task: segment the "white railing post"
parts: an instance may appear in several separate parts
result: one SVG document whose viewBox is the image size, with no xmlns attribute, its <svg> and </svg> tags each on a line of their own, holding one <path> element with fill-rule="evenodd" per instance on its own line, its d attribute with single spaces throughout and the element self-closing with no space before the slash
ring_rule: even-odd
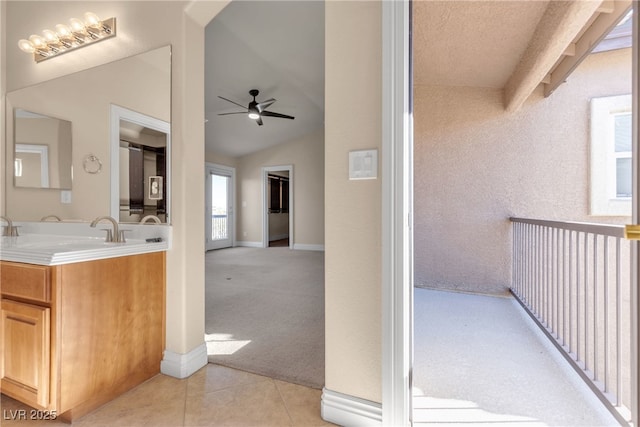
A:
<svg viewBox="0 0 640 427">
<path fill-rule="evenodd" d="M 633 292 L 630 279 L 626 276 L 623 282 L 622 271 L 631 271 L 632 257 L 626 257 L 621 249 L 624 232 L 624 226 L 511 218 L 513 224 L 512 261 L 512 292 L 528 313 L 621 424 L 629 424 L 633 420 L 631 411 L 637 399 L 633 376 L 632 358 L 624 357 L 623 338 L 632 346 L 636 343 L 630 335 L 633 330 L 632 319 L 633 305 L 623 305 L 626 295 Z M 615 301 L 610 298 L 610 278 L 615 275 Z M 615 338 L 610 329 L 610 318 L 612 312 L 615 317 Z M 611 238 L 615 244 L 615 251 L 610 251 Z M 615 376 L 615 389 L 612 393 L 612 376 Z M 612 355 L 615 360 L 615 374 L 612 368 Z M 610 344 L 615 339 L 617 344 L 610 350 Z"/>
</svg>

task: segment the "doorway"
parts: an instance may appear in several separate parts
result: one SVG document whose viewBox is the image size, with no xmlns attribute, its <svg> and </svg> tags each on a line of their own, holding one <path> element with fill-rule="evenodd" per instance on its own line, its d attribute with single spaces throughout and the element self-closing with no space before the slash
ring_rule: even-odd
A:
<svg viewBox="0 0 640 427">
<path fill-rule="evenodd" d="M 171 132 L 169 123 L 116 105 L 111 105 L 110 124 L 111 174 L 111 216 L 122 222 L 138 222 L 148 216 L 153 216 L 158 222 L 170 224 L 170 193 L 166 190 L 171 187 Z M 91 174 L 100 172 L 101 164 L 94 172 L 90 163 L 91 157 L 87 157 L 83 166 L 86 172 Z"/>
<path fill-rule="evenodd" d="M 502 94 L 487 92 L 485 87 L 468 83 L 454 95 L 446 80 L 436 87 L 431 76 L 442 71 L 433 55 L 415 55 L 416 79 L 415 96 L 416 149 L 415 153 L 415 231 L 416 286 L 503 296 L 508 288 L 520 284 L 525 250 L 543 255 L 526 265 L 539 269 L 535 278 L 530 277 L 527 299 L 540 302 L 540 311 L 553 314 L 540 321 L 548 325 L 554 321 L 562 327 L 547 326 L 550 332 L 562 337 L 562 329 L 582 331 L 565 340 L 582 365 L 617 384 L 624 383 L 606 372 L 615 364 L 606 362 L 605 353 L 615 361 L 613 346 L 601 345 L 609 339 L 598 328 L 607 321 L 604 312 L 613 313 L 614 307 L 603 308 L 605 301 L 613 303 L 615 299 L 607 290 L 611 274 L 603 261 L 590 261 L 604 252 L 607 259 L 615 253 L 604 244 L 614 239 L 609 235 L 599 236 L 598 243 L 587 243 L 586 234 L 565 230 L 569 222 L 589 222 L 614 223 L 613 214 L 593 213 L 594 189 L 605 188 L 604 200 L 620 207 L 627 202 L 630 218 L 632 201 L 630 195 L 631 177 L 631 115 L 620 116 L 625 110 L 619 107 L 606 111 L 608 125 L 602 126 L 594 105 L 632 91 L 632 49 L 605 49 L 604 45 L 574 68 L 569 79 L 547 98 L 542 91 L 532 93 L 529 103 L 520 107 L 517 117 L 504 109 L 491 109 L 487 106 L 502 103 Z M 484 399 L 490 400 L 490 392 L 485 386 L 476 396 L 457 394 L 450 391 L 463 382 L 465 393 L 472 389 L 472 375 L 491 372 L 492 365 L 479 365 L 482 360 L 496 361 L 497 357 L 483 358 L 478 350 L 469 352 L 472 341 L 463 335 L 482 322 L 478 320 L 483 309 L 491 308 L 506 300 L 486 297 L 465 295 L 422 289 L 416 292 L 415 345 L 416 362 L 412 366 L 414 385 L 425 393 L 418 409 L 425 409 L 422 415 L 433 414 L 434 397 L 473 403 L 485 422 L 497 412 Z M 581 244 L 566 259 L 574 258 L 573 287 L 566 286 L 564 277 L 543 269 L 545 258 L 558 273 L 566 253 L 541 242 L 521 247 L 512 216 L 545 221 L 550 218 L 567 220 L 542 231 L 562 247 Z M 543 418 L 555 415 L 536 410 L 536 401 L 523 393 L 511 393 L 505 389 L 500 391 L 502 409 L 513 399 L 511 408 L 501 414 L 533 418 L 543 422 L 567 424 Z M 439 326 L 453 324 L 435 316 L 434 301 L 441 307 L 465 308 L 464 315 L 478 315 L 473 321 L 465 321 L 451 309 L 445 312 L 465 327 L 449 331 Z M 595 163 L 588 163 L 599 145 L 611 152 L 609 175 L 611 192 L 607 194 L 607 180 L 583 172 L 589 170 L 593 173 L 598 163 L 608 168 L 605 155 L 594 156 Z M 440 14 L 449 14 L 454 3 L 441 10 L 432 4 L 414 3 L 419 12 L 414 16 L 429 17 L 438 23 Z M 516 322 L 504 322 L 500 325 L 484 328 L 482 349 L 508 348 L 512 352 L 517 346 L 487 344 L 492 333 Z M 554 167 L 568 158 L 576 159 L 576 152 L 585 153 L 573 175 L 565 167 Z M 454 335 L 459 338 L 471 360 L 460 357 L 446 357 L 445 351 L 455 352 Z M 452 164 L 459 170 L 465 170 L 457 185 L 451 185 Z M 532 292 L 538 289 L 556 289 L 556 295 L 549 291 L 544 298 L 535 299 Z M 433 26 L 423 21 L 414 32 L 418 41 L 422 32 Z M 610 132 L 611 140 L 593 137 L 602 128 Z M 571 128 L 570 137 L 556 138 L 566 126 Z M 549 399 L 559 386 L 548 392 L 531 393 Z M 534 370 L 538 378 L 552 371 L 546 368 Z M 452 369 L 433 361 L 456 361 Z M 456 376 L 450 373 L 470 367 L 469 372 Z M 587 411 L 581 410 L 574 418 L 586 419 Z M 586 331 L 598 331 L 597 337 L 584 337 Z M 466 14 L 471 13 L 471 6 L 459 4 Z M 498 363 L 500 374 L 506 372 L 505 363 Z M 434 112 L 447 120 L 431 120 Z M 561 240 L 573 232 L 572 243 Z M 566 193 L 580 195 L 574 200 L 566 198 Z M 577 288 L 578 278 L 589 286 Z M 498 319 L 497 310 L 491 310 L 491 319 Z M 626 185 L 617 186 L 619 179 L 627 178 Z M 543 5 L 529 4 L 544 13 Z M 572 117 L 562 116 L 563 111 L 573 111 Z M 578 408 L 565 400 L 565 408 Z M 440 372 L 449 374 L 438 383 Z M 579 394 L 573 392 L 562 395 L 572 398 Z M 492 375 L 492 383 L 507 384 L 498 380 Z M 491 179 L 500 180 L 501 185 L 492 185 Z M 434 207 L 448 215 L 434 214 Z M 462 151 L 456 154 L 451 150 L 454 145 Z M 467 114 L 466 108 L 483 114 Z M 457 376 L 460 383 L 449 386 Z M 449 48 L 442 55 L 450 59 Z M 524 401 L 528 404 L 522 408 L 516 406 Z M 512 334 L 522 340 L 525 334 Z M 632 269 L 621 267 L 622 274 Z M 525 360 L 521 355 L 510 360 Z M 505 7 L 496 1 L 492 6 Z M 532 227 L 531 236 L 539 232 Z M 551 300 L 556 311 L 549 309 Z M 463 166 L 463 157 L 470 161 Z"/>
<path fill-rule="evenodd" d="M 287 165 L 285 166 L 279 166 L 263 167 L 262 171 L 263 181 L 263 235 L 262 244 L 263 248 L 274 247 L 288 247 L 293 250 L 294 244 L 294 233 L 293 220 L 294 216 L 293 207 L 293 165 Z"/>
<path fill-rule="evenodd" d="M 211 250 L 232 247 L 235 240 L 234 231 L 235 217 L 234 213 L 235 185 L 235 168 L 219 165 L 207 163 L 205 167 L 205 250 Z"/>
</svg>

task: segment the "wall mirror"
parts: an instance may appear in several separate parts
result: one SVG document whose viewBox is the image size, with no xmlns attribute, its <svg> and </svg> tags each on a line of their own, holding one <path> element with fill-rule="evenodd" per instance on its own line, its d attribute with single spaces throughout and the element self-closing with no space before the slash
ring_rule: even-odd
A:
<svg viewBox="0 0 640 427">
<path fill-rule="evenodd" d="M 72 135 L 71 122 L 18 108 L 14 110 L 14 183 L 15 187 L 35 188 L 72 189 Z"/>
<path fill-rule="evenodd" d="M 111 107 L 116 106 L 162 123 L 164 131 L 154 129 L 152 125 L 144 125 L 139 131 L 142 139 L 160 138 L 152 132 L 165 133 L 165 156 L 166 170 L 147 168 L 143 174 L 146 184 L 141 183 L 142 188 L 151 185 L 158 191 L 142 199 L 143 210 L 155 206 L 154 214 L 164 222 L 169 222 L 171 180 L 167 172 L 170 168 L 170 147 L 169 126 L 171 114 L 171 46 L 166 46 L 7 93 L 5 122 L 7 134 L 5 174 L 5 203 L 7 216 L 16 221 L 38 221 L 46 215 L 56 215 L 64 220 L 90 221 L 98 216 L 115 214 L 111 206 L 118 205 L 114 218 L 119 219 L 120 186 L 119 129 L 114 157 L 112 148 Z M 64 154 L 38 139 L 22 137 L 24 128 L 33 133 L 32 126 L 23 126 L 22 118 L 16 117 L 32 114 L 42 118 L 57 118 L 67 122 L 73 146 L 68 152 L 68 169 L 73 171 L 72 186 L 70 177 L 65 181 L 54 176 L 53 160 Z M 30 164 L 41 164 L 40 172 L 32 176 L 24 176 Z M 42 159 L 48 157 L 48 187 L 44 176 Z M 137 213 L 121 220 L 135 221 L 141 216 Z M 146 158 L 151 159 L 153 149 L 145 149 Z M 129 128 L 128 138 L 132 139 L 137 130 Z M 15 177 L 17 172 L 22 172 L 22 177 Z M 137 141 L 138 145 L 152 146 Z M 155 177 L 150 184 L 149 177 Z"/>
</svg>

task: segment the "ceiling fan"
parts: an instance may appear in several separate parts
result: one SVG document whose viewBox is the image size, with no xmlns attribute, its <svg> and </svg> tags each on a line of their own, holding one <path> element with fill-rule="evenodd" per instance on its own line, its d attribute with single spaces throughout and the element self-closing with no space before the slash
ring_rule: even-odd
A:
<svg viewBox="0 0 640 427">
<path fill-rule="evenodd" d="M 262 102 L 257 102 L 256 99 L 260 91 L 256 89 L 253 89 L 248 92 L 253 97 L 253 101 L 250 102 L 247 107 L 221 96 L 217 97 L 234 104 L 246 110 L 239 112 L 220 113 L 217 115 L 247 114 L 249 118 L 254 119 L 259 126 L 263 125 L 262 117 L 273 117 L 293 120 L 295 117 L 265 110 L 277 100 L 272 98 Z"/>
</svg>

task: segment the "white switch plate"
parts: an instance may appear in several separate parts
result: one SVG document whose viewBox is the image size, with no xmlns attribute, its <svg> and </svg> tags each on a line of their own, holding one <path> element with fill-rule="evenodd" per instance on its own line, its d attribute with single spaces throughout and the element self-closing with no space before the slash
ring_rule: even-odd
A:
<svg viewBox="0 0 640 427">
<path fill-rule="evenodd" d="M 378 163 L 378 149 L 372 150 L 361 150 L 349 152 L 349 180 L 377 179 Z"/>
<path fill-rule="evenodd" d="M 70 204 L 72 201 L 72 192 L 69 190 L 61 190 L 60 195 L 60 202 L 63 204 Z"/>
</svg>

